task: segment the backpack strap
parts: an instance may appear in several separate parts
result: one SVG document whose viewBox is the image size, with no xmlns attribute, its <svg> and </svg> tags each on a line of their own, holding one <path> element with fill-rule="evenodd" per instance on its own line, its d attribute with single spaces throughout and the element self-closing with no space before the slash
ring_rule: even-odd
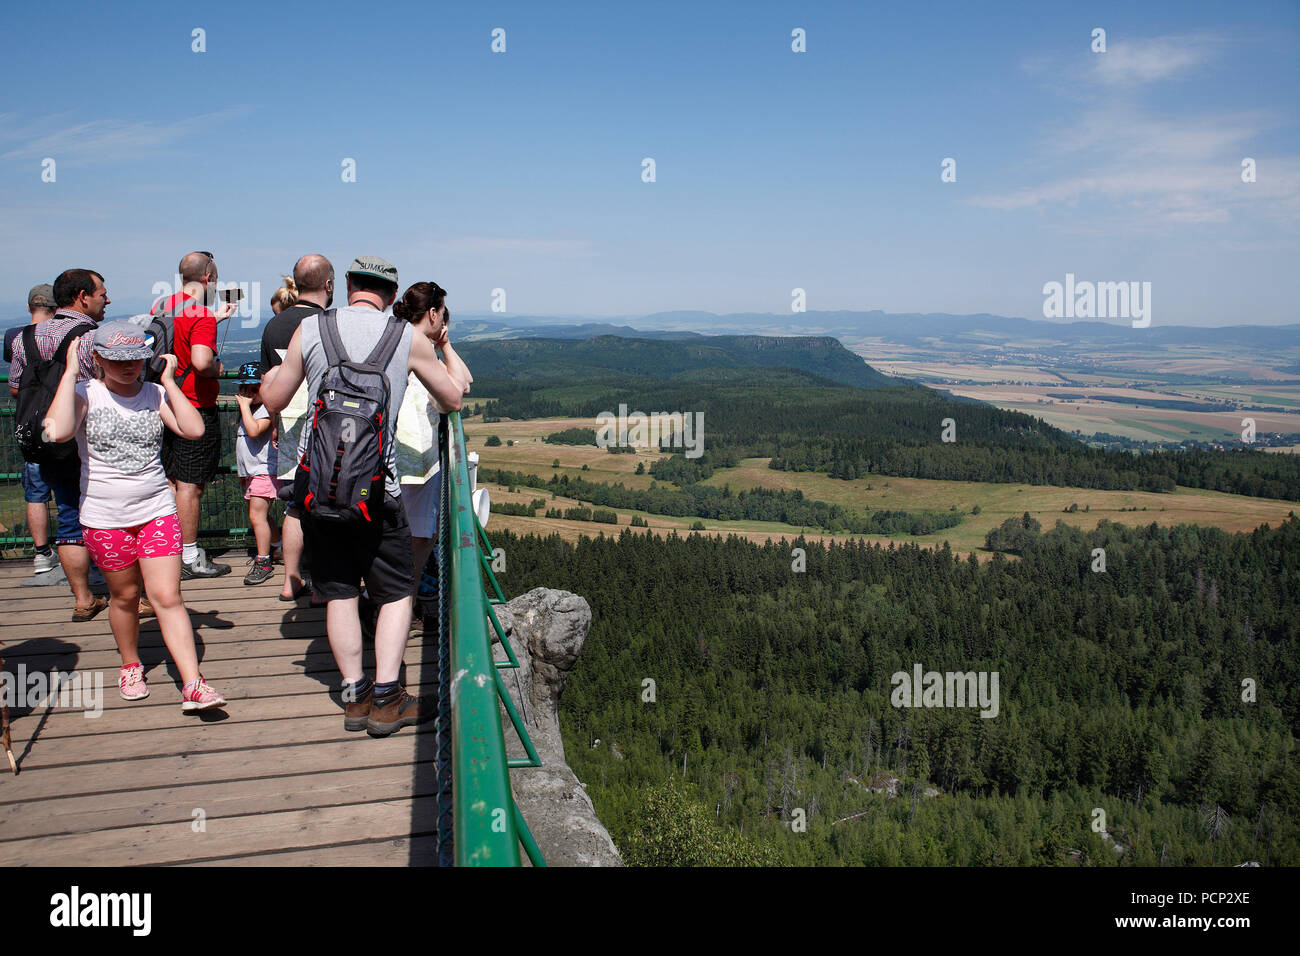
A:
<svg viewBox="0 0 1300 956">
<path fill-rule="evenodd" d="M 66 354 L 72 339 L 89 331 L 93 332 L 96 327 L 94 324 L 82 322 L 70 329 L 58 345 L 52 358 L 58 361 L 66 363 L 67 359 Z"/>
<path fill-rule="evenodd" d="M 29 324 L 23 328 L 22 338 L 26 367 L 32 367 L 36 361 L 40 361 L 40 356 L 35 337 L 35 324 Z M 10 382 L 15 386 L 20 383 Z"/>
<path fill-rule="evenodd" d="M 349 356 L 339 337 L 337 327 L 337 309 L 330 309 L 320 314 L 318 322 L 318 329 L 325 356 L 327 368 L 337 365 L 342 361 L 349 361 Z"/>
<path fill-rule="evenodd" d="M 188 307 L 189 296 L 182 296 L 181 299 L 174 303 L 171 309 L 162 309 L 161 306 L 165 299 L 160 299 L 150 314 L 152 318 L 169 318 L 174 319 L 180 316 Z"/>
<path fill-rule="evenodd" d="M 395 353 L 407 323 L 400 319 L 390 316 L 381 337 L 375 347 L 365 361 L 364 365 L 381 368 L 385 368 Z"/>
<path fill-rule="evenodd" d="M 386 367 L 394 355 L 400 343 L 403 334 L 408 323 L 390 315 L 388 321 L 379 341 L 366 360 L 366 365 L 383 371 L 385 381 L 387 381 Z M 382 463 L 384 474 L 389 477 L 396 477 L 386 460 Z M 388 424 L 392 431 L 388 433 L 395 438 L 396 416 Z"/>
</svg>

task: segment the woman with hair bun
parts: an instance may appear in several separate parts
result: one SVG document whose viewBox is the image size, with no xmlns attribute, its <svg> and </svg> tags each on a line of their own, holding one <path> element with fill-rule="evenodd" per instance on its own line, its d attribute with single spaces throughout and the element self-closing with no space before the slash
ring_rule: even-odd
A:
<svg viewBox="0 0 1300 956">
<path fill-rule="evenodd" d="M 282 275 L 283 285 L 271 296 L 271 306 L 274 314 L 278 314 L 296 303 L 299 295 L 297 287 L 292 276 Z"/>
<path fill-rule="evenodd" d="M 420 579 L 435 542 L 441 486 L 437 440 L 438 411 L 421 383 L 411 376 L 399 414 L 396 432 L 397 465 L 403 492 L 402 499 L 411 530 L 414 565 L 417 577 L 416 614 L 420 611 Z M 447 293 L 436 282 L 416 282 L 393 304 L 393 315 L 412 323 L 415 334 L 422 334 L 441 352 L 443 363 L 450 377 L 468 394 L 473 378 L 465 364 L 452 347 L 448 337 L 449 313 L 445 301 Z"/>
</svg>

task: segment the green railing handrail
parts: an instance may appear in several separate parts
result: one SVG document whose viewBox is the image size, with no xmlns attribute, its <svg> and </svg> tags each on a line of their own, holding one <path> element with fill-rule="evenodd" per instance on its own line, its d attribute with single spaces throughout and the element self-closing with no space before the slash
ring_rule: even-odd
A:
<svg viewBox="0 0 1300 956">
<path fill-rule="evenodd" d="M 474 512 L 465 439 L 459 412 L 447 415 L 446 446 L 441 451 L 446 508 L 440 559 L 445 570 L 450 638 L 450 666 L 444 693 L 449 694 L 452 737 L 452 779 L 455 863 L 459 866 L 520 866 L 520 843 L 535 866 L 546 865 L 514 801 L 508 773 L 512 766 L 540 766 L 540 761 L 499 674 L 500 666 L 516 666 L 506 637 L 489 604 L 483 581 L 484 555 L 480 545 L 486 540 Z M 527 760 L 508 760 L 498 702 L 503 705 L 528 754 Z M 495 629 L 510 660 L 499 665 L 493 658 L 489 623 Z"/>
</svg>

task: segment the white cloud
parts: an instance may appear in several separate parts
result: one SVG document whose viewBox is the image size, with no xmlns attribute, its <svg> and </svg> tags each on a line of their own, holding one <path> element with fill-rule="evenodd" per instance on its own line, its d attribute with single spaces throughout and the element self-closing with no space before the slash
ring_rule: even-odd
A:
<svg viewBox="0 0 1300 956">
<path fill-rule="evenodd" d="M 1152 220 L 1178 223 L 1230 221 L 1233 209 L 1253 208 L 1261 214 L 1294 216 L 1300 201 L 1300 161 L 1292 157 L 1254 157 L 1265 171 L 1254 184 L 1244 184 L 1240 179 L 1242 158 L 1252 154 L 1250 143 L 1276 123 L 1258 111 L 1233 116 L 1171 119 L 1118 109 L 1091 111 L 1065 131 L 1044 144 L 1043 153 L 1068 154 L 1078 172 L 1004 192 L 983 194 L 968 200 L 971 205 L 1008 211 L 1078 203 L 1090 199 L 1107 199 L 1144 214 Z"/>
<path fill-rule="evenodd" d="M 1008 211 L 1089 205 L 1089 211 L 1114 226 L 1135 224 L 1144 229 L 1169 229 L 1196 223 L 1228 223 L 1239 213 L 1265 219 L 1294 219 L 1300 207 L 1300 158 L 1278 155 L 1266 159 L 1270 174 L 1249 185 L 1241 182 L 1241 161 L 1248 155 L 1265 164 L 1256 149 L 1264 134 L 1284 127 L 1293 120 L 1259 108 L 1199 115 L 1167 109 L 1158 112 L 1137 104 L 1137 88 L 1161 80 L 1182 78 L 1207 67 L 1229 40 L 1206 33 L 1141 39 L 1111 37 L 1107 53 L 1081 53 L 1072 59 L 1073 66 L 1048 70 L 1049 62 L 1043 55 L 1021 64 L 1026 71 L 1053 85 L 1064 98 L 1088 103 L 1044 136 L 1025 165 L 1034 181 L 1014 189 L 986 192 L 967 200 L 971 205 Z M 1081 230 L 1101 226 L 1072 217 Z M 1055 170 L 1060 174 L 1048 179 L 1041 169 Z"/>
<path fill-rule="evenodd" d="M 1214 58 L 1225 41 L 1221 38 L 1207 34 L 1192 34 L 1144 39 L 1117 38 L 1109 42 L 1106 53 L 1090 54 L 1091 73 L 1096 80 L 1110 87 L 1134 86 L 1172 78 L 1204 66 Z"/>
<path fill-rule="evenodd" d="M 107 118 L 73 122 L 67 113 L 53 115 L 22 124 L 16 114 L 0 114 L 0 143 L 8 147 L 0 156 L 0 160 L 54 157 L 62 165 L 75 167 L 137 159 L 142 155 L 190 142 L 198 142 L 197 137 L 216 126 L 247 114 L 248 108 L 237 107 L 202 115 L 171 120 L 131 120 Z"/>
</svg>

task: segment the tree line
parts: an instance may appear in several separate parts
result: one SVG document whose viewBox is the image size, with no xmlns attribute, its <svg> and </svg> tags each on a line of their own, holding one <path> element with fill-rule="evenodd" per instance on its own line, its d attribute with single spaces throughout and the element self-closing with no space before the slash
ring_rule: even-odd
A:
<svg viewBox="0 0 1300 956">
<path fill-rule="evenodd" d="M 781 522 L 799 527 L 821 528 L 834 533 L 897 534 L 925 535 L 961 523 L 962 515 L 956 512 L 917 512 L 877 509 L 864 514 L 821 501 L 805 498 L 801 491 L 759 488 L 734 492 L 730 488 L 693 484 L 675 490 L 653 483 L 649 489 L 628 489 L 624 485 L 591 482 L 584 479 L 552 475 L 548 481 L 536 475 L 506 470 L 481 469 L 480 480 L 511 486 L 542 488 L 595 505 L 680 517 L 691 516 L 716 520 L 748 520 Z"/>
</svg>

